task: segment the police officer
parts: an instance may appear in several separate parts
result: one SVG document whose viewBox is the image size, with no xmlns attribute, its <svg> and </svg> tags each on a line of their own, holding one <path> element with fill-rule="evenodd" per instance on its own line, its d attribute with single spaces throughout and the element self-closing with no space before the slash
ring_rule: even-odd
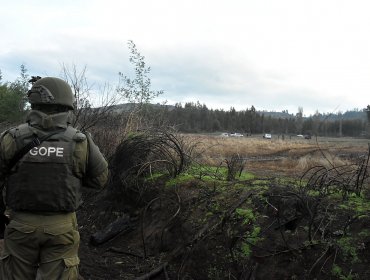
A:
<svg viewBox="0 0 370 280">
<path fill-rule="evenodd" d="M 44 279 L 78 279 L 78 250 L 80 238 L 75 213 L 80 203 L 82 186 L 97 188 L 103 187 L 107 180 L 108 172 L 107 163 L 103 156 L 88 134 L 83 134 L 71 126 L 74 118 L 73 109 L 74 97 L 70 87 L 66 82 L 58 78 L 46 77 L 37 80 L 29 91 L 28 96 L 32 111 L 28 114 L 26 123 L 2 133 L 0 139 L 0 181 L 5 181 L 3 195 L 10 221 L 5 230 L 4 249 L 1 259 L 1 265 L 0 279 L 26 280 L 39 278 Z M 27 152 L 24 147 L 32 147 Z M 19 155 L 20 151 L 25 154 Z"/>
</svg>

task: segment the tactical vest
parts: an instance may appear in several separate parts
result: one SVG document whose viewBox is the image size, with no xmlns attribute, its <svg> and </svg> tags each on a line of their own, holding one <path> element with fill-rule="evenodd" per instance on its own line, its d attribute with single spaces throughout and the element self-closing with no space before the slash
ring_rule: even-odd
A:
<svg viewBox="0 0 370 280">
<path fill-rule="evenodd" d="M 72 212 L 76 210 L 80 204 L 81 194 L 81 178 L 78 178 L 73 172 L 73 154 L 76 143 L 84 140 L 86 136 L 69 125 L 66 130 L 56 134 L 44 141 L 38 146 L 30 150 L 17 164 L 13 169 L 7 181 L 6 198 L 6 202 L 9 208 L 16 211 L 45 212 Z M 9 131 L 15 138 L 18 150 L 33 139 L 35 132 L 39 134 L 44 132 L 31 127 L 27 123 Z"/>
</svg>

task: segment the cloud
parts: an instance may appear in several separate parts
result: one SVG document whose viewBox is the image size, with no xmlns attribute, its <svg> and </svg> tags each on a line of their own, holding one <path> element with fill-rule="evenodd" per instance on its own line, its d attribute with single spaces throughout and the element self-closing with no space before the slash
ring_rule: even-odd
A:
<svg viewBox="0 0 370 280">
<path fill-rule="evenodd" d="M 370 89 L 370 60 L 369 47 L 370 19 L 367 14 L 368 2 L 364 1 L 349 2 L 340 0 L 316 1 L 285 0 L 279 1 L 240 1 L 204 0 L 174 1 L 170 0 L 144 1 L 111 0 L 107 1 L 67 0 L 62 3 L 44 0 L 30 1 L 20 0 L 4 2 L 2 7 L 5 12 L 0 19 L 1 26 L 0 65 L 4 79 L 13 80 L 18 76 L 20 64 L 25 64 L 31 75 L 60 75 L 62 65 L 75 65 L 81 68 L 87 66 L 87 76 L 92 83 L 98 85 L 106 82 L 117 84 L 119 71 L 131 77 L 134 72 L 129 62 L 128 40 L 133 40 L 150 67 L 153 90 L 165 90 L 163 97 L 171 102 L 201 102 L 210 107 L 228 109 L 232 107 L 243 109 L 252 105 L 260 109 L 296 111 L 301 105 L 307 113 L 315 110 L 330 111 L 336 108 L 342 110 L 365 107 L 368 102 L 366 97 Z"/>
<path fill-rule="evenodd" d="M 216 51 L 209 51 L 201 47 L 195 51 L 193 50 L 170 52 L 151 54 L 152 72 L 155 81 L 152 85 L 159 89 L 163 89 L 167 98 L 181 103 L 198 101 L 214 109 L 223 109 L 227 110 L 231 107 L 241 110 L 254 106 L 262 110 L 288 110 L 295 113 L 299 106 L 307 107 L 307 114 L 313 114 L 316 109 L 332 111 L 339 106 L 337 99 L 326 100 L 321 93 L 310 87 L 298 86 L 294 83 L 290 83 L 288 78 L 278 72 L 270 72 L 262 71 L 247 61 L 231 57 Z"/>
<path fill-rule="evenodd" d="M 257 109 L 296 112 L 299 105 L 307 109 L 307 114 L 311 114 L 317 109 L 325 112 L 334 110 L 342 105 L 347 103 L 337 104 L 338 99 L 330 97 L 326 98 L 324 94 L 313 87 L 303 85 L 289 79 L 288 75 L 277 71 L 260 69 L 257 65 L 240 55 L 229 53 L 217 48 L 210 49 L 206 44 L 199 44 L 195 47 L 191 47 L 172 49 L 161 48 L 152 50 L 146 52 L 139 50 L 146 58 L 146 62 L 151 68 L 152 90 L 164 90 L 163 98 L 172 103 L 200 102 L 206 104 L 209 108 L 229 110 L 232 106 L 238 110 L 243 110 L 254 105 Z M 126 42 L 108 41 L 103 41 L 92 39 L 85 39 L 65 48 L 51 47 L 25 50 L 21 49 L 0 56 L 0 60 L 11 66 L 10 71 L 13 76 L 19 74 L 19 65 L 25 63 L 30 75 L 39 75 L 43 76 L 52 75 L 60 76 L 63 63 L 68 67 L 75 65 L 80 69 L 87 67 L 87 77 L 91 83 L 97 86 L 105 83 L 118 84 L 118 71 L 133 77 L 133 66 L 128 62 L 129 54 Z M 63 42 L 76 40 L 75 38 L 66 36 L 55 46 L 65 46 Z M 346 97 L 342 97 L 340 102 L 347 102 Z"/>
</svg>

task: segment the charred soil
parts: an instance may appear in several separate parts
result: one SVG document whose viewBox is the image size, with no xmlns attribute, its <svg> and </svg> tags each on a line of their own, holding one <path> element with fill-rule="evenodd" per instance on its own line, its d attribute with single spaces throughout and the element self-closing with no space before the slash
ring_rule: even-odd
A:
<svg viewBox="0 0 370 280">
<path fill-rule="evenodd" d="M 313 191 L 304 191 L 298 187 L 298 180 L 292 179 L 254 176 L 252 179 L 223 182 L 193 178 L 167 185 L 165 180 L 157 180 L 149 184 L 145 193 L 138 196 L 131 193 L 113 194 L 107 190 L 101 193 L 85 192 L 85 202 L 78 212 L 81 240 L 80 255 L 81 261 L 80 272 L 84 279 L 346 279 L 370 279 L 370 241 L 369 192 L 365 188 L 360 196 L 322 195 Z"/>
</svg>

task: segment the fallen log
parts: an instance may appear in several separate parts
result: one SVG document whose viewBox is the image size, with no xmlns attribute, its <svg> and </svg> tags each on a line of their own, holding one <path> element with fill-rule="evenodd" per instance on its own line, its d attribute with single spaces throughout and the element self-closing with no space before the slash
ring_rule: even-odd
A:
<svg viewBox="0 0 370 280">
<path fill-rule="evenodd" d="M 126 251 L 116 247 L 109 247 L 106 251 L 122 254 L 128 255 L 142 259 L 144 258 L 143 256 L 133 252 Z"/>
<path fill-rule="evenodd" d="M 96 246 L 104 243 L 117 236 L 118 234 L 125 233 L 132 230 L 133 228 L 132 221 L 131 223 L 131 219 L 128 215 L 118 219 L 110 224 L 105 228 L 93 234 L 90 238 L 90 242 L 91 244 Z"/>
</svg>

